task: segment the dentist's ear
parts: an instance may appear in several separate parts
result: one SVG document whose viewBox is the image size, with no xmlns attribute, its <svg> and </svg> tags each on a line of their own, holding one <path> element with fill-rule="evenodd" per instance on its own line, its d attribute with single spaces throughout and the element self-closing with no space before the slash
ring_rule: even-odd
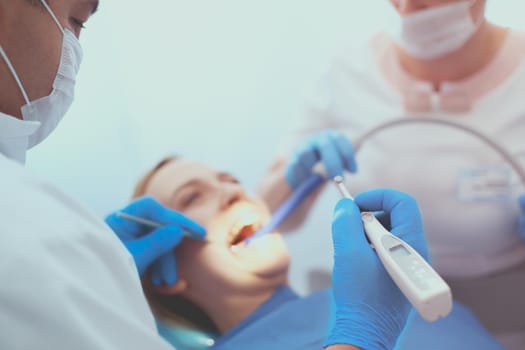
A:
<svg viewBox="0 0 525 350">
<path fill-rule="evenodd" d="M 153 290 L 157 293 L 164 295 L 175 295 L 180 294 L 186 290 L 188 286 L 188 284 L 186 280 L 180 277 L 174 285 L 167 285 L 163 284 L 158 286 L 152 286 Z"/>
</svg>

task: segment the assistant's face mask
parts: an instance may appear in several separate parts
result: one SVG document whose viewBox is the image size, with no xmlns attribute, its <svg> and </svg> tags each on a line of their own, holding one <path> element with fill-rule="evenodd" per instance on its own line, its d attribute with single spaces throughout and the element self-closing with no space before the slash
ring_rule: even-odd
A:
<svg viewBox="0 0 525 350">
<path fill-rule="evenodd" d="M 398 32 L 394 33 L 394 37 L 400 47 L 416 58 L 429 60 L 439 58 L 457 50 L 465 44 L 476 32 L 483 20 L 483 16 L 480 17 L 478 21 L 474 21 L 470 13 L 470 9 L 477 0 L 463 0 L 461 1 L 437 6 L 401 16 Z"/>
<path fill-rule="evenodd" d="M 31 102 L 13 66 L 0 45 L 0 54 L 3 58 L 16 81 L 21 91 L 26 103 L 21 109 L 23 119 L 29 121 L 36 121 L 41 124 L 36 131 L 28 137 L 28 149 L 43 141 L 55 128 L 66 113 L 73 101 L 76 78 L 82 57 L 82 50 L 79 41 L 71 31 L 63 28 L 53 12 L 45 0 L 41 0 L 43 5 L 49 13 L 63 34 L 63 42 L 60 62 L 56 78 L 53 83 L 53 88 L 50 95 Z"/>
</svg>

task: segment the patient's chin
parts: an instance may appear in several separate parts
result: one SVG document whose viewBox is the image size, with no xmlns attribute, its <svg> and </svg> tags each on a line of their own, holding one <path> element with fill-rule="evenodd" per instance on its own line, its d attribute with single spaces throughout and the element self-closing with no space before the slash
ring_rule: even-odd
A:
<svg viewBox="0 0 525 350">
<path fill-rule="evenodd" d="M 235 253 L 242 262 L 243 267 L 259 277 L 266 278 L 273 278 L 281 276 L 286 278 L 290 262 L 290 258 L 285 244 L 280 235 L 276 234 L 271 234 L 254 240 L 247 246 Z"/>
<path fill-rule="evenodd" d="M 290 262 L 289 256 L 288 255 L 284 256 L 281 256 L 277 259 L 275 259 L 268 263 L 261 266 L 255 271 L 255 275 L 259 276 L 259 277 L 268 279 L 281 278 L 281 276 L 284 282 L 287 278 Z"/>
</svg>

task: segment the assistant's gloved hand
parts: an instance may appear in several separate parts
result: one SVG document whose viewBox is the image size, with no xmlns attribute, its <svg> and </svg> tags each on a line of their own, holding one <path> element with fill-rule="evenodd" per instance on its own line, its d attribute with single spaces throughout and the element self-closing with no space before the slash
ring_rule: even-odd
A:
<svg viewBox="0 0 525 350">
<path fill-rule="evenodd" d="M 411 306 L 409 302 L 392 280 L 381 263 L 378 257 L 367 241 L 361 220 L 360 211 L 356 204 L 364 211 L 382 211 L 389 217 L 391 226 L 386 228 L 391 232 L 406 241 L 424 257 L 429 258 L 418 206 L 413 198 L 403 193 L 392 190 L 375 190 L 358 195 L 355 202 L 349 199 L 340 200 L 335 209 L 332 233 L 334 249 L 333 290 L 336 307 L 335 322 L 325 346 L 336 344 L 350 344 L 367 350 L 392 349 L 401 331 L 405 325 Z"/>
<path fill-rule="evenodd" d="M 352 145 L 345 135 L 340 132 L 333 130 L 326 130 L 309 138 L 304 144 L 297 148 L 290 160 L 285 171 L 285 177 L 288 184 L 293 190 L 295 189 L 312 174 L 313 167 L 317 162 L 322 162 L 329 178 L 331 179 L 338 175 L 342 176 L 345 169 L 351 172 L 357 171 L 357 167 L 354 155 L 354 151 Z"/>
<path fill-rule="evenodd" d="M 121 211 L 135 216 L 165 224 L 166 226 L 156 229 L 149 228 L 141 224 L 118 217 L 116 212 L 108 216 L 105 221 L 119 237 L 134 258 L 140 276 L 142 276 L 150 265 L 152 265 L 151 280 L 154 285 L 166 284 L 171 286 L 177 282 L 176 261 L 173 250 L 181 241 L 184 236 L 183 229 L 191 231 L 197 239 L 203 239 L 206 233 L 203 227 L 181 214 L 163 206 L 152 197 L 141 197 L 131 203 Z"/>
<path fill-rule="evenodd" d="M 522 240 L 525 241 L 525 194 L 523 195 L 521 195 L 518 199 L 521 211 L 519 221 L 519 231 L 521 235 Z"/>
</svg>

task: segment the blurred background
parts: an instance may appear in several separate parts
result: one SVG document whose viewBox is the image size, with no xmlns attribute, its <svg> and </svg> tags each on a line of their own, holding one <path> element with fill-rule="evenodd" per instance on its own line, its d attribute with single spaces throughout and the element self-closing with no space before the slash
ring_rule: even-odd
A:
<svg viewBox="0 0 525 350">
<path fill-rule="evenodd" d="M 177 154 L 207 162 L 233 173 L 251 190 L 255 188 L 295 119 L 301 116 L 308 93 L 333 56 L 349 45 L 360 45 L 375 31 L 385 26 L 394 25 L 397 17 L 387 0 L 267 0 L 263 1 L 245 0 L 162 0 L 146 1 L 102 0 L 97 14 L 88 22 L 80 40 L 84 49 L 84 59 L 78 80 L 76 100 L 71 110 L 52 136 L 28 154 L 27 166 L 34 172 L 58 185 L 101 217 L 126 204 L 137 178 L 165 155 Z M 330 216 L 337 194 L 329 189 L 317 204 L 316 210 L 304 227 L 286 237 L 292 256 L 291 284 L 301 292 L 329 285 L 328 273 L 331 268 Z M 488 0 L 488 16 L 493 22 L 525 30 L 525 3 L 521 0 Z"/>
</svg>

